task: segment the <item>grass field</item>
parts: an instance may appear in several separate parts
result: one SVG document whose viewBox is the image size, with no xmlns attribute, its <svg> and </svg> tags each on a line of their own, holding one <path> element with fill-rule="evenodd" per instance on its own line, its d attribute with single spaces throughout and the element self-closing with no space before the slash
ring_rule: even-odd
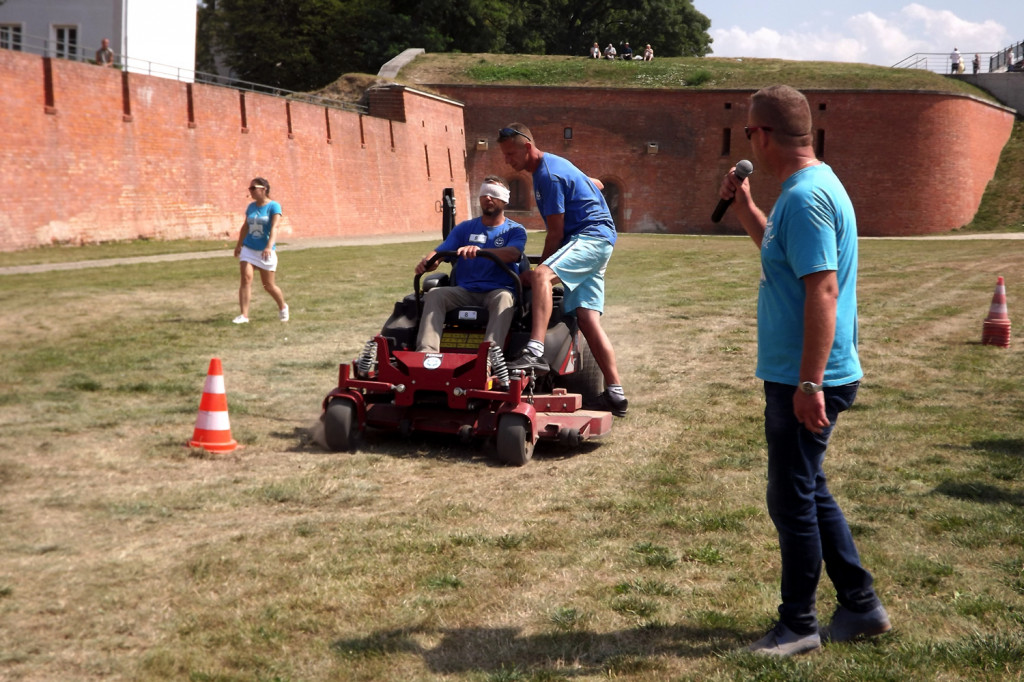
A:
<svg viewBox="0 0 1024 682">
<path fill-rule="evenodd" d="M 6 350 L 0 397 L 0 680 L 446 680 L 474 682 L 580 680 L 1016 680 L 1024 674 L 1024 399 L 1020 343 L 1003 350 L 978 343 L 998 275 L 1006 278 L 1011 319 L 1024 314 L 1024 251 L 1012 241 L 862 240 L 860 278 L 861 348 L 866 375 L 858 402 L 839 422 L 825 467 L 894 623 L 894 632 L 868 643 L 835 645 L 798 660 L 766 661 L 736 651 L 770 626 L 778 594 L 778 542 L 764 508 L 763 401 L 755 378 L 757 251 L 749 239 L 623 235 L 610 266 L 606 328 L 616 346 L 631 408 L 609 437 L 578 452 L 542 447 L 524 469 L 496 465 L 487 446 L 461 447 L 456 440 L 370 433 L 355 454 L 327 453 L 314 439 L 322 398 L 335 382 L 337 363 L 350 360 L 412 285 L 412 266 L 432 242 L 283 252 L 279 280 L 292 308 L 292 322 L 280 324 L 270 298 L 256 290 L 250 325 L 236 327 L 236 264 L 229 258 L 0 276 L 0 342 Z M 233 435 L 244 447 L 216 457 L 187 448 L 211 357 L 223 361 Z M 835 602 L 826 579 L 818 608 L 826 620 Z"/>
</svg>

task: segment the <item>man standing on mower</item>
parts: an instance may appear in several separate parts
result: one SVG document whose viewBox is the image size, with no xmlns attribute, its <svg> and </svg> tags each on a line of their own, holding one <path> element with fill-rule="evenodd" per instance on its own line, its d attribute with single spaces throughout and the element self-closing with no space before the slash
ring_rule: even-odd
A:
<svg viewBox="0 0 1024 682">
<path fill-rule="evenodd" d="M 530 273 L 533 310 L 531 338 L 522 354 L 507 365 L 510 370 L 548 371 L 548 367 L 543 358 L 545 336 L 553 306 L 552 291 L 555 284 L 562 284 L 566 292 L 563 299 L 564 313 L 574 315 L 604 376 L 606 388 L 592 407 L 609 411 L 620 418 L 626 415 L 628 403 L 621 385 L 613 347 L 601 325 L 604 302 L 604 274 L 617 238 L 617 232 L 608 205 L 593 180 L 565 159 L 542 151 L 535 144 L 532 132 L 522 123 L 513 123 L 499 131 L 498 141 L 507 164 L 516 171 L 527 171 L 532 174 L 534 194 L 547 231 L 541 264 Z"/>
<path fill-rule="evenodd" d="M 504 209 L 511 197 L 506 182 L 497 176 L 487 176 L 480 187 L 479 198 L 482 216 L 458 224 L 441 244 L 418 263 L 414 271 L 419 275 L 428 271 L 428 263 L 440 251 L 456 251 L 459 256 L 452 286 L 434 287 L 425 294 L 416 350 L 423 352 L 438 352 L 446 312 L 461 306 L 487 306 L 488 318 L 484 339 L 502 349 L 513 318 L 515 284 L 511 276 L 490 259 L 477 257 L 481 251 L 491 252 L 517 273 L 527 239 L 525 228 L 520 224 L 504 217 Z M 429 270 L 435 270 L 439 263 L 434 263 Z"/>
</svg>

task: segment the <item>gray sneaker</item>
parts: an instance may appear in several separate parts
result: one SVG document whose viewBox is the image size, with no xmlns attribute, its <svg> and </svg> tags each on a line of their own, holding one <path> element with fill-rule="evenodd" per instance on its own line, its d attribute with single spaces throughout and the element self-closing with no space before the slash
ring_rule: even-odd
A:
<svg viewBox="0 0 1024 682">
<path fill-rule="evenodd" d="M 782 623 L 780 622 L 761 639 L 746 647 L 745 651 L 757 654 L 781 657 L 787 657 L 818 650 L 820 647 L 821 641 L 818 633 L 802 635 L 795 633 Z"/>
<path fill-rule="evenodd" d="M 836 609 L 829 625 L 821 630 L 821 639 L 826 642 L 844 642 L 863 637 L 870 637 L 882 634 L 890 630 L 891 626 L 886 610 L 880 605 L 865 613 L 853 612 L 840 604 Z"/>
</svg>

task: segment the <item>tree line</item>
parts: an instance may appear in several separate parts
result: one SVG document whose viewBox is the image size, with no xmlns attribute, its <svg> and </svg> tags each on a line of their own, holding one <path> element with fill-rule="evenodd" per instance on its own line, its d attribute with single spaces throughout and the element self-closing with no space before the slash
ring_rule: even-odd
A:
<svg viewBox="0 0 1024 682">
<path fill-rule="evenodd" d="M 344 73 L 376 73 L 380 66 L 407 48 L 420 47 L 429 52 L 545 54 L 585 56 L 593 43 L 618 45 L 627 40 L 635 46 L 651 43 L 657 56 L 704 56 L 711 51 L 710 20 L 694 8 L 691 0 L 204 0 L 198 5 L 196 69 L 215 73 L 217 62 L 231 69 L 237 78 L 296 91 L 314 90 L 333 82 Z"/>
</svg>

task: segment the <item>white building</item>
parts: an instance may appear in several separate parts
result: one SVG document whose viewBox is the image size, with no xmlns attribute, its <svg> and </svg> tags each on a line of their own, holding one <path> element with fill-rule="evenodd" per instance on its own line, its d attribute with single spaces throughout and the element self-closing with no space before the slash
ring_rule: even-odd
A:
<svg viewBox="0 0 1024 682">
<path fill-rule="evenodd" d="M 194 75 L 196 31 L 196 0 L 6 0 L 0 7 L 0 49 L 14 49 L 54 57 L 89 61 L 94 60 L 104 38 L 108 39 L 115 56 L 115 64 L 132 72 L 148 73 L 191 81 Z"/>
</svg>

